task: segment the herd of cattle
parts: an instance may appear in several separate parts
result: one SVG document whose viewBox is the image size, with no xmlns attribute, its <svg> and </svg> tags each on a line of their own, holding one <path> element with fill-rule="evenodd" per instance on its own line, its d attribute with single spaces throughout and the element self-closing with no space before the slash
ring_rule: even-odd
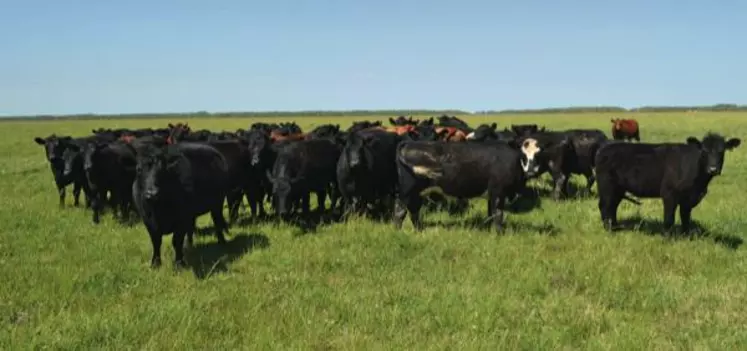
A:
<svg viewBox="0 0 747 351">
<path fill-rule="evenodd" d="M 265 199 L 269 200 L 276 215 L 284 219 L 310 213 L 310 193 L 316 193 L 318 212 L 333 211 L 346 214 L 354 212 L 390 216 L 398 229 L 409 212 L 414 228 L 422 229 L 419 213 L 423 202 L 421 194 L 427 188 L 438 187 L 446 194 L 464 201 L 487 193 L 487 215 L 501 231 L 506 202 L 527 194 L 526 181 L 549 171 L 554 185 L 553 198 L 557 200 L 568 195 L 568 180 L 573 173 L 585 176 L 589 193 L 596 180 L 599 209 L 604 228 L 611 231 L 617 226 L 617 207 L 624 198 L 638 204 L 628 193 L 641 198 L 662 198 L 664 206 L 664 228 L 668 232 L 674 224 L 675 210 L 679 206 L 683 230 L 689 230 L 691 210 L 702 200 L 712 178 L 721 173 L 725 152 L 738 146 L 741 140 L 708 133 L 701 141 L 694 137 L 671 143 L 630 143 L 625 140 L 640 140 L 638 123 L 632 119 L 612 119 L 612 141 L 599 129 L 548 130 L 535 124 L 515 125 L 500 130 L 495 123 L 471 127 L 459 118 L 446 116 L 421 120 L 402 117 L 389 119 L 390 127 L 379 122 L 358 121 L 344 131 L 337 125 L 322 125 L 305 134 L 296 123 L 255 123 L 247 130 L 220 132 L 193 130 L 186 124 L 170 124 L 164 129 L 98 129 L 90 136 L 77 138 L 54 135 L 34 140 L 44 147 L 58 189 L 60 205 L 64 205 L 66 185 L 73 184 L 74 205 L 79 205 L 79 194 L 83 191 L 95 223 L 99 222 L 102 209 L 108 205 L 121 220 L 127 221 L 133 205 L 149 233 L 153 247 L 152 266 L 161 265 L 160 247 L 163 235 L 172 233 L 176 264 L 184 265 L 182 249 L 185 237 L 191 246 L 197 216 L 210 212 L 218 241 L 224 244 L 228 225 L 223 215 L 224 201 L 228 204 L 230 223 L 237 219 L 240 206 L 246 196 L 252 216 L 265 216 Z M 324 207 L 328 195 L 332 206 Z"/>
</svg>

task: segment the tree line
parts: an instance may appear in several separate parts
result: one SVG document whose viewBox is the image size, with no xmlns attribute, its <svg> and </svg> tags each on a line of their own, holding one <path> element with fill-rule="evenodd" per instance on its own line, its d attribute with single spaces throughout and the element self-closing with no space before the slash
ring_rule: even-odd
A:
<svg viewBox="0 0 747 351">
<path fill-rule="evenodd" d="M 717 104 L 704 106 L 645 106 L 628 109 L 617 106 L 586 106 L 527 109 L 490 110 L 470 112 L 456 109 L 446 110 L 413 109 L 367 110 L 327 110 L 305 111 L 265 111 L 243 112 L 210 112 L 204 111 L 177 113 L 148 113 L 126 114 L 90 114 L 13 116 L 0 118 L 0 120 L 20 120 L 95 119 L 120 118 L 137 119 L 178 119 L 201 118 L 244 118 L 259 117 L 266 118 L 313 117 L 326 116 L 330 117 L 343 116 L 359 117 L 402 116 L 474 115 L 503 114 L 534 114 L 589 113 L 664 112 L 693 112 L 697 111 L 712 112 L 747 111 L 747 105 L 727 104 Z"/>
</svg>

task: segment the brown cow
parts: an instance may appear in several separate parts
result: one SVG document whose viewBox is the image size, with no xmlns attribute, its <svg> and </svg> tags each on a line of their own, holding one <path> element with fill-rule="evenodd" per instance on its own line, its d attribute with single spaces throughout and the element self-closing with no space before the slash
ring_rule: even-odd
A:
<svg viewBox="0 0 747 351">
<path fill-rule="evenodd" d="M 639 131 L 639 127 L 638 122 L 634 119 L 622 119 L 616 118 L 611 120 L 613 125 L 612 130 L 612 135 L 614 140 L 630 140 L 634 139 L 640 143 Z"/>
<path fill-rule="evenodd" d="M 445 127 L 439 126 L 434 128 L 437 135 L 439 135 L 441 140 L 451 142 L 455 142 L 462 141 L 466 140 L 466 136 L 465 132 L 455 127 Z"/>
</svg>

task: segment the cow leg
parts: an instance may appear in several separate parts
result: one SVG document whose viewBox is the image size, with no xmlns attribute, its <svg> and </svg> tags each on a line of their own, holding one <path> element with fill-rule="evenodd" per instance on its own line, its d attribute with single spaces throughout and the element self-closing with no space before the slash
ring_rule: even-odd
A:
<svg viewBox="0 0 747 351">
<path fill-rule="evenodd" d="M 498 233 L 502 233 L 504 230 L 503 222 L 504 220 L 505 198 L 506 197 L 499 193 L 490 192 L 488 202 L 488 216 L 493 217 L 493 221 L 495 226 Z"/>
<path fill-rule="evenodd" d="M 162 235 L 159 234 L 148 228 L 149 233 L 152 245 L 153 253 L 152 252 L 151 267 L 156 268 L 161 265 L 161 258 L 160 251 L 162 240 Z"/>
<path fill-rule="evenodd" d="M 640 138 L 638 130 L 634 135 L 634 139 L 638 142 L 640 142 Z"/>
<path fill-rule="evenodd" d="M 317 209 L 316 209 L 318 214 L 321 215 L 323 214 L 325 209 L 326 193 L 326 189 L 322 189 L 322 190 L 316 192 L 317 198 Z"/>
<path fill-rule="evenodd" d="M 228 225 L 223 215 L 222 208 L 222 203 L 221 206 L 217 206 L 215 209 L 211 210 L 211 215 L 213 222 L 215 230 L 215 234 L 217 239 L 219 243 L 223 244 L 227 243 L 223 232 L 228 233 Z"/>
<path fill-rule="evenodd" d="M 62 187 L 58 186 L 59 201 L 59 205 L 60 207 L 64 207 L 65 203 L 65 199 L 66 191 L 65 187 L 63 185 Z"/>
<path fill-rule="evenodd" d="M 120 194 L 114 189 L 112 189 L 111 194 L 111 206 L 112 216 L 115 218 L 119 217 L 118 216 L 118 210 L 121 206 L 121 201 Z"/>
<path fill-rule="evenodd" d="M 553 172 L 552 176 L 553 178 L 554 184 L 553 199 L 557 201 L 561 199 L 561 197 L 567 193 L 568 176 L 560 172 Z"/>
<path fill-rule="evenodd" d="M 120 204 L 121 222 L 128 222 L 130 218 L 130 210 L 132 201 L 131 188 L 123 185 L 119 191 L 120 197 Z"/>
<path fill-rule="evenodd" d="M 234 190 L 229 192 L 226 198 L 229 208 L 229 219 L 230 223 L 235 223 L 238 218 L 238 211 L 243 198 L 243 194 L 241 190 Z"/>
<path fill-rule="evenodd" d="M 92 218 L 93 224 L 98 224 L 100 221 L 100 214 L 102 210 L 103 205 L 102 196 L 102 191 L 94 190 L 91 195 Z"/>
<path fill-rule="evenodd" d="M 79 202 L 82 185 L 80 182 L 75 182 L 73 186 L 73 190 L 74 206 L 77 207 L 79 206 Z"/>
<path fill-rule="evenodd" d="M 679 206 L 679 210 L 681 222 L 682 230 L 683 234 L 690 234 L 691 218 L 691 214 L 692 208 L 688 198 L 685 198 L 685 200 L 680 202 Z"/>
<path fill-rule="evenodd" d="M 617 216 L 616 216 L 618 207 L 624 196 L 624 191 L 613 188 L 608 188 L 601 183 L 600 183 L 598 188 L 599 192 L 599 201 L 598 205 L 604 229 L 611 233 L 617 227 Z"/>
<path fill-rule="evenodd" d="M 585 176 L 587 181 L 586 190 L 587 195 L 591 195 L 593 186 L 596 180 L 596 179 L 592 171 L 589 171 L 583 175 Z"/>
<path fill-rule="evenodd" d="M 671 230 L 674 224 L 675 218 L 675 212 L 677 208 L 677 204 L 676 199 L 673 195 L 669 194 L 662 197 L 663 201 L 664 213 L 664 220 L 663 225 L 665 234 L 669 235 L 671 234 Z"/>
<path fill-rule="evenodd" d="M 175 255 L 175 268 L 182 268 L 186 267 L 186 263 L 184 259 L 183 248 L 185 236 L 185 231 L 181 230 L 178 230 L 173 233 L 172 239 L 172 243 Z"/>
<path fill-rule="evenodd" d="M 330 208 L 330 212 L 334 212 L 337 207 L 338 201 L 340 197 L 339 188 L 335 185 L 334 185 L 330 187 L 329 194 L 331 204 Z"/>
<path fill-rule="evenodd" d="M 309 214 L 310 210 L 310 192 L 304 192 L 306 193 L 301 196 L 301 204 L 302 214 L 305 216 Z"/>
</svg>

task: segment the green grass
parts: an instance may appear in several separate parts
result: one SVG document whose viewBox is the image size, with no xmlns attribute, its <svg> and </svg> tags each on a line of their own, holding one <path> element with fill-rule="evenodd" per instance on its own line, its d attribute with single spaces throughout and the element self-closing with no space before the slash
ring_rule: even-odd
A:
<svg viewBox="0 0 747 351">
<path fill-rule="evenodd" d="M 53 182 L 41 149 L 31 139 L 53 133 L 85 135 L 94 127 L 159 127 L 170 120 L 98 120 L 0 123 L 0 193 L 4 204 L 0 216 L 0 349 L 226 349 L 455 349 L 741 349 L 747 345 L 747 249 L 734 244 L 746 236 L 747 151 L 744 146 L 726 155 L 724 173 L 711 184 L 708 195 L 692 214 L 709 235 L 693 240 L 670 240 L 648 233 L 659 225 L 663 211 L 659 200 L 644 200 L 640 207 L 623 202 L 618 217 L 638 220 L 641 229 L 610 235 L 603 231 L 595 199 L 574 199 L 558 203 L 544 197 L 539 210 L 507 216 L 508 232 L 502 236 L 467 225 L 485 213 L 485 200 L 473 199 L 468 213 L 460 218 L 439 212 L 426 214 L 427 229 L 416 234 L 408 221 L 402 231 L 363 219 L 321 227 L 315 234 L 300 235 L 294 227 L 272 224 L 238 226 L 231 229 L 231 250 L 223 253 L 211 235 L 196 237 L 195 247 L 187 255 L 194 268 L 176 272 L 172 268 L 173 252 L 169 235 L 163 245 L 164 267 L 155 271 L 148 268 L 151 246 L 143 226 L 123 227 L 106 215 L 99 226 L 91 225 L 89 212 L 77 207 L 58 208 Z M 700 137 L 709 129 L 737 137 L 747 137 L 747 113 L 700 113 L 694 114 L 637 114 L 644 141 L 683 141 L 690 135 Z M 609 114 L 484 116 L 467 118 L 471 124 L 494 120 L 502 127 L 512 122 L 535 122 L 553 128 L 593 127 L 609 132 Z M 189 121 L 194 128 L 233 129 L 250 125 L 251 118 Z M 304 129 L 327 121 L 348 126 L 351 118 L 296 118 Z M 201 217 L 200 226 L 210 225 L 209 215 Z M 583 178 L 575 175 L 573 182 L 583 184 Z"/>
</svg>

